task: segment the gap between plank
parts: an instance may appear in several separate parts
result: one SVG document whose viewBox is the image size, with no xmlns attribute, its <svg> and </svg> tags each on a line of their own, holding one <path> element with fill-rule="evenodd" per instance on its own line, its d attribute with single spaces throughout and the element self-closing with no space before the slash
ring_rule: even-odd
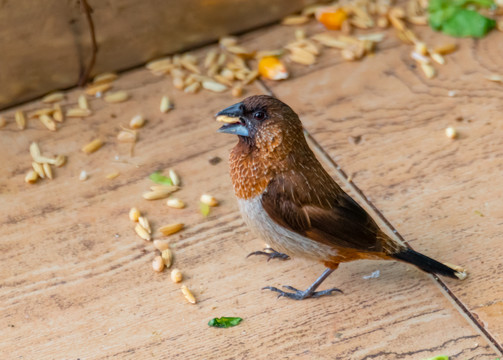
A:
<svg viewBox="0 0 503 360">
<path fill-rule="evenodd" d="M 412 248 L 382 213 L 365 195 L 361 189 L 356 186 L 353 182 L 349 180 L 348 176 L 306 129 L 304 127 L 304 132 L 306 137 L 320 157 L 324 160 L 324 162 L 335 170 L 340 180 L 355 193 L 356 193 L 361 202 L 365 203 L 374 213 L 392 235 L 398 240 L 410 248 Z M 503 347 L 490 333 L 476 317 L 454 293 L 449 288 L 443 280 L 432 274 L 428 274 L 444 295 L 453 305 L 460 314 L 466 319 L 468 323 L 480 333 L 488 342 L 499 355 L 503 355 Z M 266 94 L 278 98 L 260 78 L 257 82 L 258 87 Z"/>
</svg>

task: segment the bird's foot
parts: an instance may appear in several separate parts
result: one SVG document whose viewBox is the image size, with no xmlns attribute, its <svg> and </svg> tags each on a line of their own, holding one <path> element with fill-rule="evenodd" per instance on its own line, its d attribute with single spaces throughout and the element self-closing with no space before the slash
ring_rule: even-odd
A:
<svg viewBox="0 0 503 360">
<path fill-rule="evenodd" d="M 264 248 L 264 251 L 256 251 L 251 253 L 247 255 L 247 258 L 253 255 L 264 255 L 268 257 L 267 261 L 269 261 L 276 258 L 283 260 L 289 260 L 290 256 L 286 254 L 278 252 L 275 250 L 271 248 Z"/>
<path fill-rule="evenodd" d="M 342 293 L 342 290 L 335 288 L 333 288 L 321 291 L 311 291 L 309 289 L 302 291 L 290 286 L 282 286 L 285 288 L 294 292 L 286 292 L 279 289 L 275 287 L 268 286 L 261 289 L 263 290 L 266 289 L 277 292 L 279 293 L 278 297 L 287 297 L 296 300 L 302 300 L 308 298 L 317 298 L 326 295 L 330 295 L 335 292 L 339 292 Z"/>
</svg>

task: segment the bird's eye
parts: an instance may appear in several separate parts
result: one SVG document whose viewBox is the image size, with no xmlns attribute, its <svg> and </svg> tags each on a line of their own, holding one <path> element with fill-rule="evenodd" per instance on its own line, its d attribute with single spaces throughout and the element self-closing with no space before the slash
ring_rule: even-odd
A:
<svg viewBox="0 0 503 360">
<path fill-rule="evenodd" d="M 253 116 L 255 118 L 253 119 L 259 120 L 263 120 L 265 117 L 265 113 L 261 111 L 256 111 L 258 112 L 255 112 Z"/>
</svg>

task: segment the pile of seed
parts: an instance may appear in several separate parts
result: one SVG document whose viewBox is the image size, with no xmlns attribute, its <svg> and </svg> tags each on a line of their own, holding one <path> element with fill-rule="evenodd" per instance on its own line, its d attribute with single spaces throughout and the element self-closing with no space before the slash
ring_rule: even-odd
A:
<svg viewBox="0 0 503 360">
<path fill-rule="evenodd" d="M 32 158 L 32 168 L 25 176 L 25 182 L 30 183 L 35 183 L 39 178 L 42 179 L 46 178 L 53 179 L 53 171 L 51 166 L 62 167 L 66 162 L 66 156 L 62 155 L 58 155 L 54 158 L 45 156 L 42 155 L 39 147 L 37 143 L 33 142 L 30 146 L 29 150 Z"/>
<path fill-rule="evenodd" d="M 158 251 L 152 262 L 152 269 L 156 272 L 162 272 L 172 266 L 173 262 L 173 253 L 169 241 L 157 239 L 153 239 L 153 232 L 150 223 L 145 215 L 142 215 L 138 208 L 134 207 L 129 210 L 129 217 L 132 222 L 136 223 L 134 229 L 137 235 L 142 239 L 153 243 L 154 248 Z M 169 169 L 169 177 L 173 185 L 157 185 L 151 186 L 150 191 L 143 194 L 143 198 L 147 200 L 156 200 L 165 199 L 173 193 L 180 189 L 181 182 L 177 173 L 173 169 Z M 163 236 L 169 236 L 179 232 L 184 228 L 184 223 L 172 223 L 159 227 L 158 231 Z M 203 194 L 200 199 L 201 204 L 213 207 L 218 205 L 218 201 L 212 196 L 207 194 Z M 166 202 L 167 206 L 176 209 L 181 209 L 185 207 L 185 203 L 181 200 L 177 198 L 168 198 Z M 187 287 L 184 284 L 180 289 L 189 303 L 196 304 L 196 299 Z M 180 283 L 183 279 L 182 272 L 176 268 L 171 271 L 171 280 L 175 283 Z"/>
</svg>

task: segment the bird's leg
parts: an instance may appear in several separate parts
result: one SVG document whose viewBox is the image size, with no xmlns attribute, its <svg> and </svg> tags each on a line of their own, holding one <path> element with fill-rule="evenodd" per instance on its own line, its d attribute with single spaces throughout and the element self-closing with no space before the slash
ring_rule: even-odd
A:
<svg viewBox="0 0 503 360">
<path fill-rule="evenodd" d="M 294 291 L 292 292 L 286 292 L 279 289 L 275 287 L 267 286 L 262 289 L 268 289 L 279 293 L 278 297 L 287 297 L 296 300 L 302 300 L 310 297 L 315 298 L 320 297 L 325 295 L 329 295 L 336 291 L 343 293 L 340 289 L 332 288 L 327 290 L 319 291 L 315 291 L 318 287 L 335 269 L 327 268 L 317 280 L 310 286 L 304 291 L 299 290 L 290 286 L 282 286 L 285 288 Z"/>
<path fill-rule="evenodd" d="M 264 255 L 268 257 L 267 261 L 276 258 L 283 260 L 289 260 L 290 256 L 286 254 L 278 252 L 272 248 L 268 247 L 269 248 L 264 248 L 264 251 L 256 251 L 251 253 L 247 255 L 247 258 L 253 255 Z"/>
</svg>

